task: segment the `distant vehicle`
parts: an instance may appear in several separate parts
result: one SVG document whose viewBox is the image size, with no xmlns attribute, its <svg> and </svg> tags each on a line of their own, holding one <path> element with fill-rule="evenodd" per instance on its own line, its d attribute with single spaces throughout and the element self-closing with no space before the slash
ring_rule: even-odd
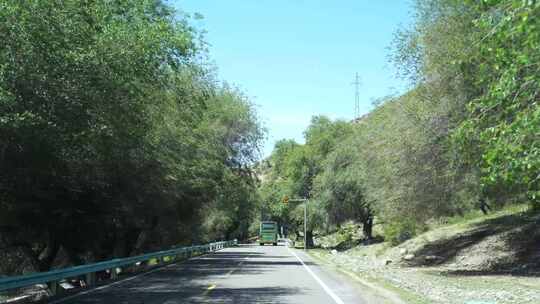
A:
<svg viewBox="0 0 540 304">
<path fill-rule="evenodd" d="M 265 244 L 270 244 L 270 243 L 276 246 L 278 241 L 278 226 L 276 222 L 272 221 L 265 221 L 260 223 L 260 228 L 259 243 L 262 247 Z"/>
</svg>

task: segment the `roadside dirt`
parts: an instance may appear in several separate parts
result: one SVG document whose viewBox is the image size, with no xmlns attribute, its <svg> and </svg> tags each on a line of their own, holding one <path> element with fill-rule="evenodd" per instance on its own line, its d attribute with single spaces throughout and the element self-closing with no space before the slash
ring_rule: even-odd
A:
<svg viewBox="0 0 540 304">
<path fill-rule="evenodd" d="M 515 210 L 496 213 L 484 218 L 447 226 L 439 227 L 410 240 L 396 247 L 391 247 L 385 243 L 369 245 L 360 245 L 347 250 L 317 249 L 310 251 L 313 256 L 357 277 L 399 295 L 407 303 L 462 303 L 466 304 L 481 303 L 497 304 L 516 303 L 540 303 L 540 215 Z M 323 243 L 328 240 L 321 238 L 318 242 Z"/>
</svg>

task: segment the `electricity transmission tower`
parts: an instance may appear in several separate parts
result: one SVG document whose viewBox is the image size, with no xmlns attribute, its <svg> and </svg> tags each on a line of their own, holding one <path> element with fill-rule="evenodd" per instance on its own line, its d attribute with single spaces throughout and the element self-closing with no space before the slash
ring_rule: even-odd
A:
<svg viewBox="0 0 540 304">
<path fill-rule="evenodd" d="M 359 72 L 356 72 L 355 79 L 352 83 L 354 86 L 355 84 L 355 98 L 354 115 L 354 119 L 352 120 L 356 120 L 360 116 L 359 93 L 359 87 L 361 83 L 360 80 L 358 73 Z"/>
</svg>

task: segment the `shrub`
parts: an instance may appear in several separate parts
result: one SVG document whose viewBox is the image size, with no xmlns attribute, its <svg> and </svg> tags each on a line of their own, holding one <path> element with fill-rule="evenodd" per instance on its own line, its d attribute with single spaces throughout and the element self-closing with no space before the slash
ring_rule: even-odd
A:
<svg viewBox="0 0 540 304">
<path fill-rule="evenodd" d="M 398 221 L 394 221 L 384 226 L 384 232 L 385 240 L 389 241 L 393 246 L 397 245 L 415 236 L 420 227 L 414 220 L 410 219 L 401 219 Z"/>
</svg>

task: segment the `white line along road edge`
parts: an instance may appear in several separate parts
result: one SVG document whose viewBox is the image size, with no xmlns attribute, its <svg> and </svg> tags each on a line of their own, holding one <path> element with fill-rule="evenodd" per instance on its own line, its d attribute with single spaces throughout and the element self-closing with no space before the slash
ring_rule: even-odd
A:
<svg viewBox="0 0 540 304">
<path fill-rule="evenodd" d="M 318 277 L 314 274 L 312 270 L 308 267 L 298 255 L 289 248 L 287 247 L 288 251 L 297 258 L 307 271 L 319 284 L 329 296 L 333 299 L 335 303 L 340 304 L 345 304 L 325 283 Z"/>
</svg>

